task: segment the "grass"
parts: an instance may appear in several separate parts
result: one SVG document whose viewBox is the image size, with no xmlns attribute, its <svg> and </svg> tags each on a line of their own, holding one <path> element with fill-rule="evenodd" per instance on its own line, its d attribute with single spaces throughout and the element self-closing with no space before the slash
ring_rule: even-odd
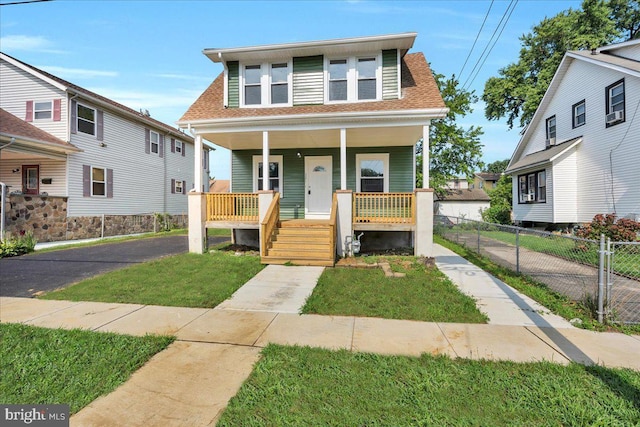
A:
<svg viewBox="0 0 640 427">
<path fill-rule="evenodd" d="M 47 329 L 18 324 L 0 324 L 0 373 L 0 401 L 4 404 L 69 404 L 71 413 L 75 413 L 98 397 L 110 392 L 130 377 L 133 372 L 139 368 L 156 353 L 164 349 L 174 340 L 170 337 L 150 336 L 140 337 L 76 330 Z"/>
<path fill-rule="evenodd" d="M 593 316 L 592 310 L 581 303 L 573 301 L 561 294 L 552 290 L 546 285 L 536 281 L 526 276 L 520 275 L 510 269 L 497 265 L 487 258 L 478 254 L 473 250 L 459 245 L 434 234 L 434 242 L 439 244 L 449 249 L 496 277 L 510 286 L 535 300 L 556 314 L 568 320 L 577 318 L 582 320 L 580 327 L 592 330 L 614 330 L 626 333 L 640 333 L 640 325 L 602 325 Z"/>
<path fill-rule="evenodd" d="M 640 373 L 626 369 L 611 369 L 573 364 L 564 366 L 547 362 L 525 363 L 478 361 L 424 355 L 419 358 L 376 355 L 300 347 L 286 347 L 271 344 L 262 351 L 263 357 L 235 397 L 230 401 L 217 426 L 305 425 L 332 426 L 420 426 L 443 425 L 453 426 L 542 425 L 570 425 L 579 426 L 594 425 L 628 426 L 640 424 Z"/>
<path fill-rule="evenodd" d="M 229 229 L 215 228 L 207 228 L 207 236 L 221 236 L 230 237 L 231 235 L 231 230 Z"/>
<path fill-rule="evenodd" d="M 263 268 L 258 257 L 252 256 L 234 256 L 232 252 L 214 251 L 203 255 L 186 253 L 168 257 L 111 272 L 82 281 L 67 288 L 45 294 L 42 298 L 63 300 L 132 303 L 152 305 L 212 308 L 228 298 L 241 286 Z"/>
<path fill-rule="evenodd" d="M 383 257 L 377 259 L 389 261 L 393 271 L 406 273 L 406 277 L 386 277 L 381 269 L 343 268 L 325 269 L 312 294 L 307 300 L 301 313 L 313 313 L 325 315 L 344 315 L 427 321 L 471 323 L 487 323 L 487 318 L 477 308 L 473 299 L 461 293 L 457 288 L 445 275 L 435 268 L 428 268 L 414 257 Z M 376 260 L 373 256 L 368 260 Z"/>
</svg>

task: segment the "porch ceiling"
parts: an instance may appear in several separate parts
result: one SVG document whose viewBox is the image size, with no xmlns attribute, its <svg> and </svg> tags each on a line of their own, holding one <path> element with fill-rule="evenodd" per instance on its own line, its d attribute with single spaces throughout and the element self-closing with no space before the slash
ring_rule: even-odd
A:
<svg viewBox="0 0 640 427">
<path fill-rule="evenodd" d="M 423 126 L 397 126 L 395 127 L 382 127 L 352 128 L 346 130 L 346 142 L 348 147 L 400 146 L 407 146 L 414 145 L 423 135 Z M 308 148 L 340 147 L 340 129 L 317 129 L 315 130 L 285 130 L 269 131 L 269 149 Z M 202 133 L 203 138 L 216 145 L 232 150 L 262 149 L 262 131 L 256 131 L 240 132 Z"/>
</svg>

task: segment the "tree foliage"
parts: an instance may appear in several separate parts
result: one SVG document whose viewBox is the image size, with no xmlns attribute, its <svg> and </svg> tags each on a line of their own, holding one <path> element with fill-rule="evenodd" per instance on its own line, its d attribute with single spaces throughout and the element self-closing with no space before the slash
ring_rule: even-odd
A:
<svg viewBox="0 0 640 427">
<path fill-rule="evenodd" d="M 529 123 L 552 79 L 566 51 L 571 50 L 591 49 L 608 44 L 623 37 L 625 33 L 630 37 L 637 37 L 640 26 L 640 11 L 639 0 L 584 0 L 581 9 L 576 10 L 570 9 L 550 18 L 546 18 L 533 28 L 531 32 L 520 37 L 522 46 L 518 61 L 498 70 L 499 77 L 492 77 L 486 82 L 482 98 L 486 102 L 485 115 L 490 121 L 506 118 L 509 128 L 513 128 L 516 120 L 520 119 L 519 125 L 524 127 Z"/>
<path fill-rule="evenodd" d="M 482 217 L 484 221 L 492 223 L 503 224 L 511 224 L 512 196 L 512 177 L 504 174 L 496 184 L 496 187 L 488 191 L 490 199 L 490 207 L 482 212 Z"/>
<path fill-rule="evenodd" d="M 485 169 L 485 172 L 495 173 L 499 173 L 499 174 L 503 173 L 506 169 L 509 163 L 510 159 L 503 159 L 505 160 L 494 161 L 496 162 L 489 163 Z"/>
<path fill-rule="evenodd" d="M 482 168 L 482 146 L 479 137 L 484 133 L 479 126 L 462 127 L 455 122 L 473 111 L 472 104 L 478 100 L 475 94 L 461 88 L 458 80 L 453 76 L 447 79 L 442 74 L 433 74 L 449 112 L 445 118 L 432 121 L 430 128 L 429 140 L 430 162 L 430 187 L 440 194 L 443 190 L 447 181 L 455 177 L 464 176 L 471 180 L 475 171 Z M 416 149 L 417 159 L 417 186 L 422 187 L 422 142 L 419 142 Z"/>
</svg>

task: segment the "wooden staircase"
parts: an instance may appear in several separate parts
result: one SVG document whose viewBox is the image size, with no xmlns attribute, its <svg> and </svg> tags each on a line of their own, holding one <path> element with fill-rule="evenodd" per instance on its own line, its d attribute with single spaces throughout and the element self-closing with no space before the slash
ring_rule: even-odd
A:
<svg viewBox="0 0 640 427">
<path fill-rule="evenodd" d="M 265 254 L 261 259 L 262 264 L 283 264 L 290 263 L 296 265 L 319 266 L 333 266 L 335 262 L 335 241 L 333 236 L 334 230 L 329 220 L 283 220 L 275 227 Z"/>
</svg>

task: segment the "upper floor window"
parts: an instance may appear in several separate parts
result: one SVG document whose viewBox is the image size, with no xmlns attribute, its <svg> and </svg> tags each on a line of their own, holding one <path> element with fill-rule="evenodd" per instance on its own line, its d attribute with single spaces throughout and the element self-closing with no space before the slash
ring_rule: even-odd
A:
<svg viewBox="0 0 640 427">
<path fill-rule="evenodd" d="M 354 57 L 330 59 L 325 63 L 326 69 L 326 92 L 325 97 L 328 102 L 377 100 L 381 98 L 382 91 L 381 70 L 381 59 L 377 56 L 371 56 L 367 57 Z"/>
<path fill-rule="evenodd" d="M 337 60 L 330 60 L 328 72 L 329 76 L 329 101 L 338 101 L 347 100 L 348 95 L 347 88 L 347 59 L 339 59 Z"/>
<path fill-rule="evenodd" d="M 292 80 L 291 71 L 291 64 L 287 62 L 275 63 L 253 64 L 243 66 L 241 75 L 242 81 L 241 87 L 242 91 L 242 106 L 255 107 L 281 105 L 285 104 L 289 105 L 291 101 L 291 84 Z"/>
<path fill-rule="evenodd" d="M 375 100 L 377 96 L 376 89 L 376 72 L 377 66 L 375 58 L 358 58 L 357 71 L 358 87 L 357 91 L 359 100 L 373 99 Z"/>
<path fill-rule="evenodd" d="M 625 93 L 624 78 L 606 88 L 606 123 L 607 127 L 625 121 Z"/>
<path fill-rule="evenodd" d="M 244 101 L 245 105 L 259 105 L 262 103 L 261 90 L 261 65 L 251 65 L 245 67 L 244 78 Z"/>
<path fill-rule="evenodd" d="M 183 151 L 183 143 L 180 141 L 175 141 L 175 152 L 178 153 L 182 153 Z"/>
<path fill-rule="evenodd" d="M 554 115 L 546 120 L 546 138 L 549 140 L 553 138 L 556 138 L 556 116 Z"/>
<path fill-rule="evenodd" d="M 377 154 L 356 154 L 356 192 L 389 192 L 389 153 L 379 153 Z"/>
<path fill-rule="evenodd" d="M 586 122 L 586 107 L 585 100 L 583 100 L 573 105 L 572 109 L 572 113 L 573 121 L 572 123 L 574 128 L 584 125 Z"/>
<path fill-rule="evenodd" d="M 152 153 L 159 153 L 159 144 L 160 146 L 159 139 L 159 134 L 156 132 L 151 131 L 150 134 L 150 149 Z"/>
<path fill-rule="evenodd" d="M 47 101 L 45 102 L 34 102 L 34 120 L 44 120 L 52 118 L 52 101 Z"/>
<path fill-rule="evenodd" d="M 284 104 L 288 103 L 288 65 L 285 63 L 281 63 L 277 64 L 271 64 L 271 104 Z"/>
<path fill-rule="evenodd" d="M 96 114 L 96 110 L 92 108 L 79 104 L 77 104 L 77 127 L 78 131 L 86 134 L 95 135 Z"/>
</svg>

